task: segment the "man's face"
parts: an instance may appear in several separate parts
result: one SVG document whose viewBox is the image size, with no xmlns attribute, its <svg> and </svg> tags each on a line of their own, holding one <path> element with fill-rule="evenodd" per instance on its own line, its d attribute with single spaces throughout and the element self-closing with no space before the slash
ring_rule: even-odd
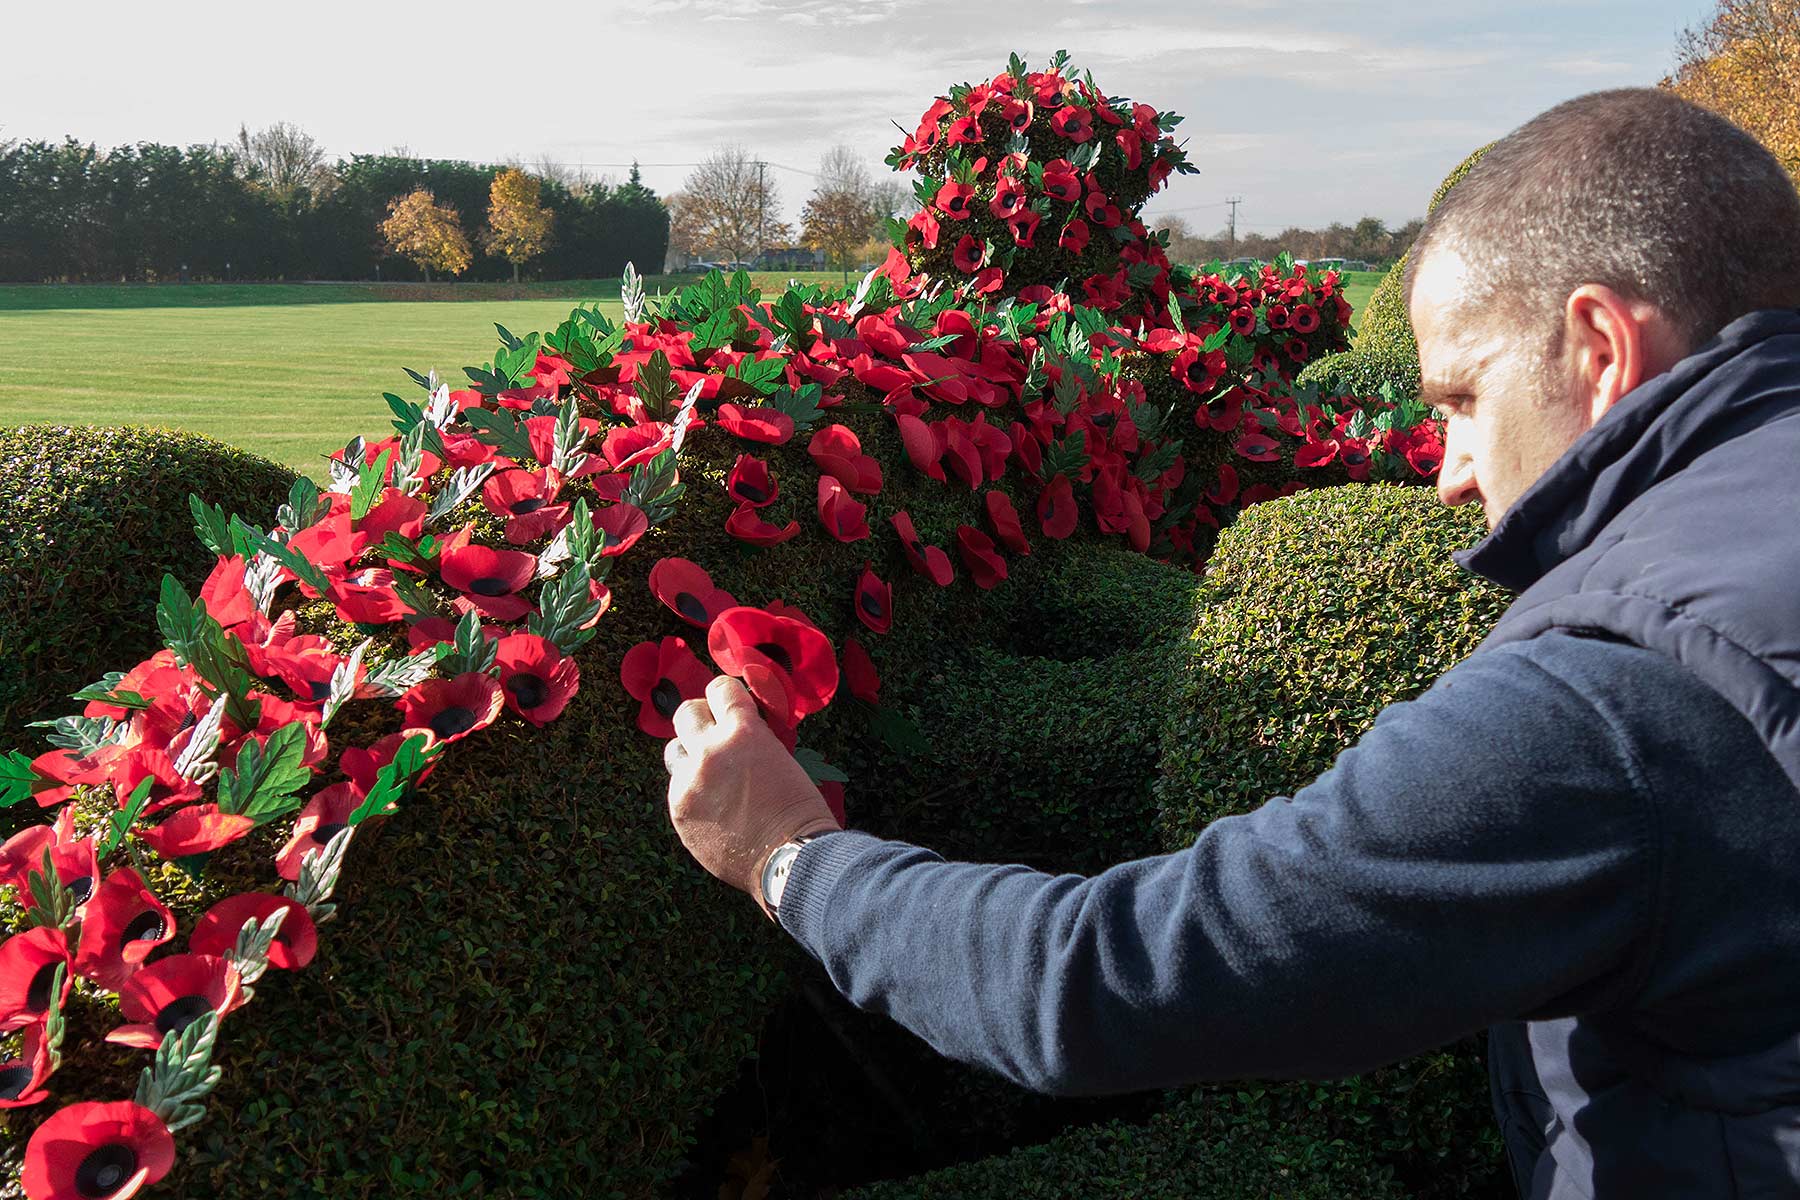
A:
<svg viewBox="0 0 1800 1200">
<path fill-rule="evenodd" d="M 1446 419 L 1445 454 L 1438 481 L 1440 500 L 1449 505 L 1480 501 L 1490 530 L 1519 497 L 1589 426 L 1564 363 L 1546 361 L 1547 338 L 1470 303 L 1479 278 L 1452 247 L 1439 247 L 1418 264 L 1409 311 L 1419 347 L 1425 400 Z"/>
</svg>

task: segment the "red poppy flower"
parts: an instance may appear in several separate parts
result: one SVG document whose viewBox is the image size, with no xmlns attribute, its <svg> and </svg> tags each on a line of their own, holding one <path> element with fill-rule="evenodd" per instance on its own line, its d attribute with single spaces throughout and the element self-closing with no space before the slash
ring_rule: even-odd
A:
<svg viewBox="0 0 1800 1200">
<path fill-rule="evenodd" d="M 1058 135 L 1078 144 L 1087 142 L 1093 135 L 1092 114 L 1088 109 L 1067 104 L 1051 116 L 1051 128 Z"/>
<path fill-rule="evenodd" d="M 714 424 L 737 437 L 756 442 L 775 445 L 783 444 L 792 438 L 795 431 L 793 419 L 786 414 L 768 407 L 753 407 L 745 408 L 733 403 L 725 403 L 720 405 L 713 420 Z"/>
<path fill-rule="evenodd" d="M 935 207 L 953 220 L 960 221 L 968 218 L 975 190 L 973 186 L 952 181 L 944 184 L 938 192 L 934 200 Z"/>
<path fill-rule="evenodd" d="M 1291 321 L 1290 310 L 1284 305 L 1278 303 L 1268 306 L 1265 315 L 1270 330 L 1283 330 L 1288 329 Z"/>
<path fill-rule="evenodd" d="M 601 443 L 602 455 L 616 472 L 628 472 L 639 464 L 649 461 L 673 445 L 674 429 L 669 423 L 651 421 L 640 424 L 614 427 L 608 431 Z"/>
<path fill-rule="evenodd" d="M 366 787 L 374 783 L 374 771 L 366 774 L 367 784 L 341 782 L 322 789 L 310 799 L 300 813 L 290 838 L 276 856 L 277 873 L 286 881 L 298 880 L 306 852 L 317 850 L 322 852 L 332 839 L 348 825 L 349 818 L 365 799 Z"/>
<path fill-rule="evenodd" d="M 1320 317 L 1317 309 L 1309 304 L 1299 304 L 1293 310 L 1291 320 L 1293 329 L 1300 334 L 1310 334 L 1317 331 L 1321 323 Z"/>
<path fill-rule="evenodd" d="M 1443 446 L 1434 438 L 1416 438 L 1408 439 L 1403 455 L 1408 464 L 1421 476 L 1429 476 L 1437 472 L 1441 465 L 1443 454 Z"/>
<path fill-rule="evenodd" d="M 714 585 L 706 571 L 690 560 L 676 557 L 666 557 L 658 561 L 651 569 L 648 580 L 651 591 L 663 604 L 689 624 L 705 629 L 719 612 L 738 605 L 736 599 Z"/>
<path fill-rule="evenodd" d="M 961 272 L 972 274 L 981 268 L 985 254 L 985 243 L 973 234 L 965 234 L 959 240 L 953 253 L 953 265 Z"/>
<path fill-rule="evenodd" d="M 601 551 L 602 557 L 612 557 L 627 553 L 649 529 L 647 515 L 635 505 L 621 501 L 607 506 L 594 513 L 592 519 L 595 528 L 605 535 Z"/>
<path fill-rule="evenodd" d="M 1262 462 L 1278 462 L 1281 456 L 1278 443 L 1270 436 L 1259 431 L 1254 431 L 1241 436 L 1234 445 L 1234 449 L 1237 454 L 1251 461 Z"/>
<path fill-rule="evenodd" d="M 1122 130 L 1115 135 L 1115 142 L 1124 158 L 1126 170 L 1134 172 L 1141 168 L 1143 143 L 1139 134 L 1130 130 Z"/>
<path fill-rule="evenodd" d="M 991 589 L 1007 578 L 1007 569 L 1003 558 L 998 554 L 991 539 L 973 526 L 962 525 L 955 531 L 958 551 L 975 584 L 984 590 Z"/>
<path fill-rule="evenodd" d="M 1369 479 L 1372 462 L 1370 451 L 1366 439 L 1346 439 L 1341 443 L 1340 454 L 1348 476 L 1353 481 L 1361 482 Z"/>
<path fill-rule="evenodd" d="M 785 542 L 798 535 L 801 528 L 798 520 L 791 520 L 784 526 L 777 526 L 762 519 L 756 508 L 746 503 L 741 503 L 726 520 L 725 527 L 726 531 L 740 540 L 752 545 L 769 546 Z"/>
<path fill-rule="evenodd" d="M 1034 115 L 1034 107 L 1030 101 L 1011 98 L 1001 100 L 1000 111 L 1010 131 L 1014 133 L 1024 133 L 1030 128 Z"/>
<path fill-rule="evenodd" d="M 1290 362 L 1296 365 L 1301 365 L 1308 361 L 1311 351 L 1306 342 L 1298 337 L 1287 340 L 1283 347 Z"/>
<path fill-rule="evenodd" d="M 1189 391 L 1200 394 L 1206 394 L 1212 391 L 1228 366 L 1223 350 L 1205 354 L 1198 346 L 1192 346 L 1176 356 L 1171 365 L 1170 374 Z"/>
<path fill-rule="evenodd" d="M 988 518 L 1000 543 L 1017 554 L 1030 554 L 1030 546 L 1011 498 L 1002 492 L 990 491 L 983 497 Z"/>
<path fill-rule="evenodd" d="M 1216 484 L 1204 494 L 1209 503 L 1221 507 L 1231 504 L 1239 495 L 1239 476 L 1234 467 L 1227 463 L 1219 466 Z"/>
<path fill-rule="evenodd" d="M 157 825 L 139 830 L 141 839 L 164 858 L 171 859 L 212 852 L 245 836 L 255 827 L 255 820 L 245 815 L 223 813 L 215 803 L 190 805 L 176 811 Z"/>
<path fill-rule="evenodd" d="M 1059 473 L 1050 480 L 1038 498 L 1037 511 L 1042 531 L 1046 536 L 1058 540 L 1067 538 L 1074 532 L 1078 522 L 1079 513 L 1071 484 L 1066 475 Z"/>
<path fill-rule="evenodd" d="M 488 510 L 507 519 L 506 535 L 509 542 L 522 544 L 550 534 L 566 519 L 567 506 L 554 503 L 562 483 L 554 471 L 505 470 L 490 476 L 483 488 L 483 501 Z"/>
<path fill-rule="evenodd" d="M 227 629 L 250 620 L 258 611 L 245 584 L 246 560 L 239 554 L 218 559 L 201 589 L 199 599 L 204 602 L 207 613 Z"/>
<path fill-rule="evenodd" d="M 906 414 L 896 414 L 896 421 L 907 456 L 912 465 L 930 478 L 943 482 L 947 478 L 941 461 L 945 450 L 928 424 L 918 417 Z"/>
<path fill-rule="evenodd" d="M 1254 310 L 1246 306 L 1241 306 L 1231 310 L 1228 316 L 1228 322 L 1231 329 L 1236 333 L 1242 336 L 1250 336 L 1254 334 L 1257 326 L 1257 319 Z"/>
<path fill-rule="evenodd" d="M 374 625 L 395 623 L 410 615 L 412 610 L 405 605 L 393 587 L 394 575 L 392 570 L 378 568 L 330 578 L 329 595 L 340 618 L 351 623 Z"/>
<path fill-rule="evenodd" d="M 42 1021 L 48 1012 L 56 969 L 60 964 L 66 971 L 61 1000 L 66 1001 L 75 975 L 67 938 L 62 930 L 53 926 L 39 926 L 11 936 L 0 947 L 0 1030 L 17 1029 Z"/>
<path fill-rule="evenodd" d="M 1081 199 L 1082 187 L 1079 175 L 1067 159 L 1058 159 L 1046 164 L 1042 180 L 1042 186 L 1045 193 L 1054 199 L 1068 203 L 1078 203 Z"/>
<path fill-rule="evenodd" d="M 27 1145 L 20 1183 L 30 1200 L 127 1200 L 147 1185 L 154 1185 L 167 1175 L 174 1164 L 174 1140 L 162 1120 L 150 1110 L 131 1101 L 73 1103 L 59 1110 L 34 1131 Z"/>
<path fill-rule="evenodd" d="M 866 562 L 857 584 L 855 605 L 857 618 L 872 632 L 886 634 L 891 628 L 893 615 L 891 586 L 875 575 L 870 564 Z"/>
<path fill-rule="evenodd" d="M 1068 222 L 1059 238 L 1058 244 L 1059 248 L 1073 254 L 1079 255 L 1086 250 L 1090 237 L 1090 230 L 1088 225 L 1080 219 L 1075 219 Z"/>
<path fill-rule="evenodd" d="M 1001 220 L 1009 220 L 1025 207 L 1026 196 L 1024 187 L 1019 180 L 1009 175 L 1002 175 L 996 186 L 996 194 L 989 206 L 993 216 Z"/>
<path fill-rule="evenodd" d="M 980 145 L 984 140 L 977 118 L 971 114 L 952 122 L 947 131 L 945 139 L 948 145 L 969 144 Z"/>
<path fill-rule="evenodd" d="M 832 536 L 841 542 L 853 542 L 870 536 L 870 530 L 865 520 L 866 506 L 854 500 L 837 478 L 827 475 L 820 478 L 817 490 L 817 511 L 820 521 Z"/>
<path fill-rule="evenodd" d="M 842 658 L 842 671 L 844 681 L 853 696 L 871 705 L 879 707 L 880 678 L 876 668 L 866 649 L 854 638 L 846 638 Z"/>
<path fill-rule="evenodd" d="M 239 971 L 228 959 L 210 954 L 188 953 L 160 959 L 135 973 L 119 991 L 119 1007 L 128 1022 L 105 1035 L 108 1042 L 152 1050 L 158 1049 L 164 1037 L 214 1013 L 226 1014 L 241 1004 Z"/>
<path fill-rule="evenodd" d="M 106 877 L 82 919 L 74 965 L 74 971 L 115 992 L 155 948 L 174 939 L 177 927 L 172 911 L 145 885 L 138 874 L 130 868 L 119 868 Z"/>
<path fill-rule="evenodd" d="M 733 499 L 756 508 L 761 508 L 773 502 L 779 494 L 777 485 L 764 460 L 745 454 L 738 457 L 727 479 L 726 490 Z"/>
<path fill-rule="evenodd" d="M 44 852 L 53 849 L 61 839 L 57 825 L 42 824 L 30 826 L 0 844 L 0 887 L 11 885 L 17 887 L 22 898 L 27 894 L 29 873 L 40 870 Z M 70 810 L 65 808 L 59 816 L 59 825 L 63 814 L 69 814 Z"/>
<path fill-rule="evenodd" d="M 95 892 L 98 882 L 98 868 L 94 838 L 75 839 L 66 821 L 59 821 L 55 840 L 47 845 L 54 869 L 63 887 L 69 891 L 78 908 L 86 904 Z M 28 912 L 38 906 L 28 887 L 29 872 L 42 870 L 42 854 L 41 849 L 36 861 L 25 865 L 24 886 L 20 886 L 18 899 Z"/>
<path fill-rule="evenodd" d="M 890 522 L 900 539 L 903 550 L 910 564 L 917 573 L 931 580 L 938 586 L 946 586 L 954 579 L 954 570 L 948 555 L 940 548 L 923 544 L 919 539 L 909 514 L 903 510 L 895 513 L 890 517 Z"/>
<path fill-rule="evenodd" d="M 33 1106 L 48 1098 L 48 1093 L 42 1087 L 51 1073 L 51 1063 L 43 1025 L 33 1024 L 23 1029 L 21 1051 L 17 1058 L 0 1063 L 0 1110 Z"/>
<path fill-rule="evenodd" d="M 547 639 L 531 633 L 515 633 L 502 638 L 497 647 L 497 663 L 506 705 L 535 726 L 541 727 L 560 715 L 579 688 L 579 669 L 575 660 L 565 655 Z"/>
<path fill-rule="evenodd" d="M 427 679 L 417 684 L 395 702 L 402 715 L 404 730 L 428 730 L 438 742 L 453 742 L 489 725 L 497 718 L 504 702 L 502 687 L 490 676 L 476 672 L 466 672 L 451 680 Z"/>
<path fill-rule="evenodd" d="M 969 293 L 976 295 L 989 295 L 999 291 L 1004 285 L 1004 271 L 996 266 L 984 269 L 976 273 L 969 285 Z"/>
<path fill-rule="evenodd" d="M 398 489 L 385 488 L 377 504 L 363 517 L 352 522 L 354 532 L 367 535 L 372 543 L 379 543 L 388 532 L 395 532 L 408 539 L 417 539 L 422 535 L 428 508 L 423 501 Z"/>
<path fill-rule="evenodd" d="M 268 953 L 270 966 L 285 970 L 302 969 L 312 961 L 317 947 L 316 927 L 306 907 L 283 895 L 264 892 L 246 892 L 229 897 L 213 905 L 197 923 L 188 941 L 192 954 L 225 957 L 231 953 L 245 924 L 252 920 L 262 923 L 278 910 L 286 913 Z"/>
<path fill-rule="evenodd" d="M 823 474 L 837 478 L 850 491 L 861 494 L 877 494 L 883 486 L 883 475 L 878 461 L 863 452 L 859 438 L 849 427 L 839 424 L 830 424 L 821 428 L 809 442 L 808 453 Z"/>
<path fill-rule="evenodd" d="M 636 725 L 646 734 L 664 739 L 676 736 L 671 717 L 683 701 L 702 697 L 713 674 L 694 654 L 683 638 L 665 637 L 658 642 L 646 642 L 636 645 L 624 656 L 620 670 L 621 681 L 628 694 L 641 702 Z"/>
<path fill-rule="evenodd" d="M 791 729 L 806 716 L 827 706 L 836 691 L 839 670 L 829 639 L 811 624 L 751 607 L 737 607 L 719 614 L 709 632 L 707 648 L 721 671 L 742 678 L 752 693 L 777 721 Z"/>
<path fill-rule="evenodd" d="M 535 579 L 537 556 L 521 551 L 503 550 L 476 544 L 444 552 L 439 561 L 440 575 L 445 583 L 461 592 L 478 611 L 499 621 L 517 621 L 532 611 L 532 605 L 517 593 Z"/>
</svg>

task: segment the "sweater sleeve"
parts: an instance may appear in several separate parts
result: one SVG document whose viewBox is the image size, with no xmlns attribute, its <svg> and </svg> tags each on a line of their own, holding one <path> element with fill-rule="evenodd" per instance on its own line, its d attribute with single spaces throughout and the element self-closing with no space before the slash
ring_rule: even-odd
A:
<svg viewBox="0 0 1800 1200">
<path fill-rule="evenodd" d="M 1247 814 L 1216 820 L 1182 851 L 1121 864 L 1092 877 L 1047 874 L 1021 866 L 947 862 L 929 850 L 856 832 L 834 833 L 808 844 L 796 859 L 778 916 L 854 1004 L 889 1015 L 949 1057 L 983 1065 L 1029 1088 L 1062 1094 L 1101 1094 L 1229 1078 L 1328 1078 L 1370 1069 L 1507 1019 L 1543 1018 L 1622 1001 L 1639 985 L 1657 870 L 1652 803 L 1627 736 L 1554 670 L 1557 653 L 1601 653 L 1561 636 L 1473 656 L 1417 700 L 1394 706 L 1316 782 Z"/>
</svg>

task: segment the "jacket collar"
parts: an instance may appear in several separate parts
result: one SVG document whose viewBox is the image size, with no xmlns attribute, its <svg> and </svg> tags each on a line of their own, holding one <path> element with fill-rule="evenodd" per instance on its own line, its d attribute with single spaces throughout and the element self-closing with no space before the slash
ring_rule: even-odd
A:
<svg viewBox="0 0 1800 1200">
<path fill-rule="evenodd" d="M 1800 373 L 1800 347 L 1767 348 L 1770 338 L 1800 334 L 1800 310 L 1763 310 L 1739 318 L 1671 370 L 1644 383 L 1624 397 L 1523 493 L 1483 542 L 1453 556 L 1464 568 L 1518 592 L 1588 545 L 1633 500 L 1710 447 L 1732 436 L 1746 405 L 1753 407 L 1763 397 L 1755 390 L 1736 386 L 1772 355 L 1785 357 L 1793 370 Z"/>
</svg>

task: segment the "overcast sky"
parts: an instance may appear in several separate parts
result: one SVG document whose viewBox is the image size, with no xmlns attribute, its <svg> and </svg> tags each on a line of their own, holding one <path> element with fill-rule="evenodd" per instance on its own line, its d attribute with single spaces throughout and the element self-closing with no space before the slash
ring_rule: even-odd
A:
<svg viewBox="0 0 1800 1200">
<path fill-rule="evenodd" d="M 1395 225 L 1419 214 L 1438 180 L 1466 153 L 1561 99 L 1605 87 L 1652 84 L 1670 68 L 1675 35 L 1712 8 L 1709 0 L 1144 0 L 671 0 L 400 4 L 322 0 L 286 6 L 182 0 L 166 5 L 91 0 L 75 9 L 40 2 L 7 5 L 8 64 L 0 80 L 0 138 L 77 138 L 102 144 L 228 142 L 240 124 L 298 123 L 337 156 L 405 147 L 418 156 L 494 161 L 545 156 L 618 177 L 634 157 L 659 193 L 678 189 L 692 161 L 731 141 L 773 164 L 790 217 L 806 199 L 821 152 L 837 141 L 851 145 L 874 168 L 931 100 L 953 83 L 991 78 L 1016 48 L 1036 66 L 1066 47 L 1106 91 L 1183 113 L 1188 152 L 1202 174 L 1175 179 L 1148 211 L 1181 214 L 1202 232 L 1223 227 L 1227 196 L 1241 196 L 1240 227 L 1264 231 L 1376 215 Z"/>
</svg>

